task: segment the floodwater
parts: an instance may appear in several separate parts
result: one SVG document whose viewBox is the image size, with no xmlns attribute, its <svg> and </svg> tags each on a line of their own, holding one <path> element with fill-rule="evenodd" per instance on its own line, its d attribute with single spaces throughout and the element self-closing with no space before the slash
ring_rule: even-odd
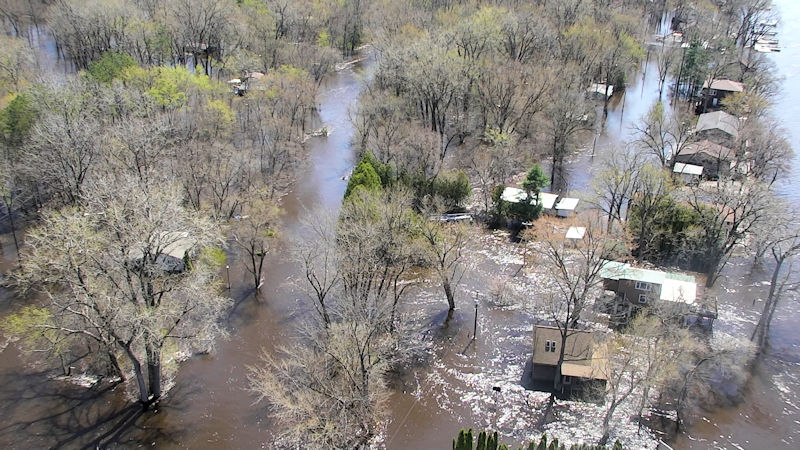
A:
<svg viewBox="0 0 800 450">
<path fill-rule="evenodd" d="M 770 330 L 769 345 L 746 389 L 743 401 L 736 406 L 717 410 L 707 415 L 674 444 L 676 449 L 735 448 L 749 448 L 792 449 L 800 447 L 800 341 L 800 335 L 797 331 L 800 324 L 800 304 L 796 298 L 786 298 L 780 307 Z M 778 186 L 777 191 L 788 200 L 793 208 L 800 208 L 800 188 L 797 183 L 800 176 L 800 35 L 792 29 L 800 20 L 800 4 L 793 0 L 777 0 L 773 2 L 781 17 L 777 35 L 782 51 L 769 56 L 776 65 L 778 75 L 784 79 L 777 96 L 773 113 L 786 132 L 795 152 L 795 156 L 790 175 Z M 726 299 L 734 311 L 742 313 L 737 318 L 729 312 L 720 325 L 731 330 L 742 329 L 749 334 L 754 327 L 757 316 L 754 311 L 759 310 L 766 295 L 764 281 L 766 274 L 751 271 L 748 263 L 741 262 L 728 272 L 717 288 L 720 299 Z"/>
<path fill-rule="evenodd" d="M 331 130 L 327 138 L 312 138 L 307 143 L 308 157 L 297 178 L 305 182 L 283 198 L 283 237 L 281 245 L 265 265 L 264 292 L 257 297 L 249 286 L 249 274 L 238 265 L 235 254 L 231 255 L 231 295 L 236 304 L 225 321 L 231 337 L 219 341 L 212 355 L 190 359 L 181 366 L 172 388 L 155 414 L 141 415 L 137 407 L 128 405 L 122 388 L 105 385 L 87 389 L 52 379 L 46 369 L 28 369 L 13 342 L 0 352 L 0 400 L 3 422 L 0 426 L 0 448 L 33 448 L 130 444 L 191 448 L 255 448 L 269 445 L 275 430 L 268 421 L 265 405 L 253 405 L 255 398 L 247 389 L 247 366 L 258 364 L 261 351 L 274 351 L 277 346 L 289 343 L 287 339 L 298 319 L 312 308 L 297 282 L 298 268 L 292 259 L 289 241 L 303 238 L 304 222 L 324 213 L 335 213 L 340 206 L 346 183 L 343 179 L 354 163 L 350 142 L 352 127 L 349 118 L 364 82 L 364 77 L 372 72 L 375 61 L 367 60 L 352 68 L 327 77 L 321 85 L 318 99 L 319 124 Z M 9 235 L 3 235 L 3 273 L 13 266 L 16 256 Z M 6 314 L 24 303 L 4 290 L 0 302 L 0 313 Z M 44 51 L 54 57 L 52 48 L 45 45 Z"/>
<path fill-rule="evenodd" d="M 277 431 L 264 404 L 253 404 L 254 396 L 246 390 L 247 366 L 259 363 L 259 355 L 289 344 L 295 324 L 312 307 L 299 285 L 297 266 L 291 259 L 290 239 L 304 239 L 304 220 L 338 209 L 346 183 L 341 179 L 353 165 L 349 113 L 374 63 L 370 61 L 324 79 L 318 99 L 320 122 L 334 131 L 327 137 L 308 141 L 309 158 L 298 178 L 305 182 L 284 198 L 284 240 L 266 268 L 264 293 L 254 297 L 246 275 L 232 254 L 231 281 L 235 306 L 227 319 L 230 337 L 220 341 L 211 355 L 190 359 L 180 367 L 175 383 L 156 413 L 142 414 L 128 403 L 122 389 L 104 385 L 88 389 L 52 379 L 50 371 L 26 365 L 13 342 L 0 351 L 0 403 L 4 420 L 0 427 L 0 448 L 151 446 L 162 448 L 269 448 Z M 445 325 L 446 302 L 436 286 L 411 290 L 405 314 L 424 331 L 432 353 L 426 364 L 414 369 L 394 383 L 384 435 L 388 449 L 447 448 L 460 427 L 497 428 L 508 442 L 517 444 L 538 434 L 543 396 L 521 387 L 531 336 L 535 287 L 547 282 L 535 273 L 517 272 L 526 255 L 502 234 L 477 232 L 471 243 L 469 265 L 458 295 L 456 315 Z M 800 338 L 794 333 L 800 317 L 799 303 L 787 301 L 771 330 L 771 344 L 749 384 L 742 404 L 707 413 L 673 444 L 676 449 L 733 448 L 797 448 L 800 381 Z M 653 62 L 633 80 L 624 95 L 613 97 L 605 127 L 595 143 L 591 133 L 582 141 L 587 143 L 567 161 L 569 190 L 586 192 L 596 159 L 608 148 L 629 137 L 630 126 L 649 110 L 658 95 Z M 752 271 L 748 261 L 734 261 L 713 292 L 722 302 L 716 328 L 722 334 L 749 334 L 765 291 L 765 274 Z M 776 109 L 797 150 L 800 146 L 800 37 L 779 33 L 783 52 L 772 56 L 786 80 Z M 599 411 L 563 403 L 557 411 L 565 427 L 579 428 Z M 789 0 L 780 0 L 784 23 L 798 23 L 800 8 Z M 14 265 L 13 244 L 3 235 L 2 272 Z M 0 315 L 23 303 L 0 291 Z M 780 191 L 796 203 L 800 202 L 800 189 L 787 183 Z M 622 428 L 620 437 L 635 433 L 635 428 Z M 795 164 L 791 180 L 800 174 L 800 163 Z M 504 298 L 492 296 L 503 285 Z M 477 339 L 472 333 L 477 309 Z M 547 431 L 566 433 L 553 424 Z"/>
</svg>

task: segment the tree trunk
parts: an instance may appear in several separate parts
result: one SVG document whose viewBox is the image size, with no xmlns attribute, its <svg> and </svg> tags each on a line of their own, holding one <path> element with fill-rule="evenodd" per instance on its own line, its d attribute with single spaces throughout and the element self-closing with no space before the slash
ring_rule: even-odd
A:
<svg viewBox="0 0 800 450">
<path fill-rule="evenodd" d="M 769 325 L 772 319 L 775 307 L 776 300 L 776 294 L 778 279 L 784 259 L 777 259 L 776 266 L 772 273 L 770 288 L 767 300 L 762 310 L 761 315 L 754 331 L 751 337 L 751 341 L 755 343 L 757 352 L 761 352 L 766 342 L 766 338 L 768 334 Z"/>
<path fill-rule="evenodd" d="M 450 281 L 447 277 L 443 277 L 443 286 L 448 303 L 449 307 L 449 311 L 453 311 L 455 308 L 454 294 L 451 286 Z"/>
<path fill-rule="evenodd" d="M 110 363 L 112 367 L 116 372 L 118 377 L 119 377 L 121 382 L 126 382 L 127 378 L 119 363 L 119 362 L 115 354 L 110 350 L 107 353 Z"/>
<path fill-rule="evenodd" d="M 151 343 L 146 344 L 147 364 L 149 391 L 149 403 L 154 403 L 162 396 L 161 375 L 161 349 L 153 344 Z"/>
<path fill-rule="evenodd" d="M 603 434 L 599 442 L 598 441 L 599 445 L 604 446 L 606 445 L 609 439 L 610 431 L 610 421 L 614 411 L 616 409 L 616 405 L 612 402 L 612 404 L 606 414 L 603 420 Z"/>
<path fill-rule="evenodd" d="M 20 260 L 19 253 L 19 243 L 16 234 L 16 226 L 14 218 L 13 207 L 14 201 L 10 194 L 9 198 L 4 201 L 6 208 L 8 212 L 9 221 L 11 232 L 17 255 L 18 260 Z"/>
<path fill-rule="evenodd" d="M 141 364 L 134 354 L 130 348 L 124 348 L 125 352 L 132 364 L 134 372 L 136 378 L 140 396 L 139 400 L 146 408 L 148 405 L 148 393 L 147 386 L 142 369 Z"/>
<path fill-rule="evenodd" d="M 559 345 L 559 357 L 557 362 L 556 367 L 553 386 L 555 391 L 560 391 L 562 387 L 562 367 L 564 360 L 566 343 L 568 335 L 567 334 L 568 321 L 564 321 L 564 328 L 561 334 L 561 339 Z"/>
<path fill-rule="evenodd" d="M 643 411 L 647 403 L 649 395 L 650 388 L 647 384 L 643 388 L 642 397 L 638 409 L 637 415 L 637 419 L 639 430 L 641 430 L 642 424 L 642 417 Z"/>
</svg>

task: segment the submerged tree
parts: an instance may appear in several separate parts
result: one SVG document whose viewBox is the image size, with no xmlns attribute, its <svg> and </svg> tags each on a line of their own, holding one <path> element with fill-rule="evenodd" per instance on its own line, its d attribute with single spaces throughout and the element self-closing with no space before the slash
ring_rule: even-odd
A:
<svg viewBox="0 0 800 450">
<path fill-rule="evenodd" d="M 664 167 L 672 168 L 676 157 L 680 155 L 686 148 L 691 137 L 691 121 L 681 118 L 676 110 L 669 112 L 665 111 L 664 103 L 660 101 L 655 103 L 650 110 L 633 128 L 637 135 L 637 144 L 645 151 L 654 155 Z"/>
<path fill-rule="evenodd" d="M 771 324 L 780 301 L 788 295 L 796 292 L 800 286 L 796 278 L 797 271 L 794 265 L 794 260 L 800 252 L 800 233 L 797 227 L 797 219 L 796 215 L 781 212 L 769 219 L 769 229 L 764 231 L 763 253 L 769 253 L 773 267 L 770 279 L 769 290 L 757 323 L 751 335 L 751 341 L 755 344 L 757 353 L 763 351 L 767 343 Z M 789 206 L 777 201 L 776 207 L 780 211 L 786 211 Z"/>
<path fill-rule="evenodd" d="M 612 148 L 602 159 L 599 171 L 592 181 L 590 198 L 589 200 L 607 217 L 606 232 L 611 232 L 614 222 L 623 223 L 626 217 L 627 208 L 631 201 L 634 189 L 638 181 L 638 172 L 641 166 L 641 159 L 638 154 L 625 149 Z"/>
<path fill-rule="evenodd" d="M 425 220 L 420 222 L 419 231 L 425 244 L 427 258 L 433 266 L 440 279 L 448 304 L 450 312 L 454 311 L 456 290 L 466 270 L 464 254 L 468 239 L 468 231 L 463 224 L 451 224 L 434 220 Z"/>
<path fill-rule="evenodd" d="M 265 258 L 272 248 L 272 241 L 275 237 L 278 226 L 278 219 L 279 209 L 269 197 L 268 191 L 253 194 L 251 198 L 246 203 L 245 215 L 241 217 L 233 235 L 235 243 L 246 253 L 247 259 L 245 263 L 246 270 L 253 276 L 253 288 L 257 290 L 262 286 L 262 275 Z"/>
<path fill-rule="evenodd" d="M 707 286 L 713 286 L 735 249 L 747 238 L 748 234 L 767 218 L 773 202 L 773 197 L 769 190 L 759 182 L 746 180 L 742 182 L 730 181 L 719 182 L 712 186 L 693 189 L 688 195 L 687 201 L 699 217 L 698 256 L 704 265 L 707 276 Z"/>
<path fill-rule="evenodd" d="M 168 345 L 176 344 L 187 349 L 206 347 L 218 331 L 217 320 L 229 302 L 216 293 L 212 262 L 203 256 L 203 249 L 219 244 L 221 240 L 214 225 L 185 208 L 179 191 L 173 186 L 147 186 L 129 178 L 122 180 L 104 180 L 83 197 L 84 208 L 67 208 L 45 214 L 40 225 L 29 232 L 19 281 L 29 288 L 41 288 L 47 297 L 49 313 L 54 319 L 43 325 L 65 337 L 79 337 L 110 351 L 113 356 L 121 352 L 131 365 L 138 387 L 140 402 L 148 406 L 163 395 L 162 360 Z"/>
<path fill-rule="evenodd" d="M 323 238 L 319 249 L 304 249 L 301 254 L 316 305 L 317 316 L 301 329 L 302 334 L 294 346 L 282 350 L 280 358 L 265 352 L 261 364 L 250 368 L 250 387 L 260 399 L 269 401 L 271 415 L 285 428 L 278 444 L 291 448 L 299 442 L 313 448 L 365 448 L 379 432 L 389 393 L 386 383 L 386 374 L 419 346 L 419 338 L 410 339 L 396 311 L 407 285 L 402 278 L 410 268 L 413 245 L 409 240 L 413 222 L 409 194 L 400 192 L 373 193 L 356 190 L 346 202 L 338 222 L 328 223 L 336 231 L 320 229 L 326 224 L 318 224 L 314 233 Z"/>
</svg>

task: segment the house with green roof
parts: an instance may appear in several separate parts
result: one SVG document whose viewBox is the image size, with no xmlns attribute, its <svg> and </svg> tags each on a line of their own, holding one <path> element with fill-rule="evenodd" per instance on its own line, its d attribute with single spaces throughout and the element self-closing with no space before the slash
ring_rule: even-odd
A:
<svg viewBox="0 0 800 450">
<path fill-rule="evenodd" d="M 656 307 L 670 312 L 687 320 L 688 316 L 695 315 L 704 310 L 698 299 L 698 288 L 694 276 L 635 267 L 627 263 L 615 261 L 606 261 L 600 270 L 599 275 L 603 282 L 604 290 L 614 292 L 615 300 L 609 309 L 612 316 L 619 322 L 624 323 L 638 310 L 647 306 Z"/>
</svg>

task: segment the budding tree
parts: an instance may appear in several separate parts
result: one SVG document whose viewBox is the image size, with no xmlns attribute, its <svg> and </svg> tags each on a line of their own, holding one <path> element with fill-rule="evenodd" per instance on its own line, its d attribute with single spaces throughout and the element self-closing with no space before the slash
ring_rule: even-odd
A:
<svg viewBox="0 0 800 450">
<path fill-rule="evenodd" d="M 213 223 L 186 209 L 178 189 L 173 186 L 147 186 L 128 178 L 120 180 L 102 180 L 90 189 L 82 199 L 83 208 L 68 208 L 44 213 L 41 224 L 28 233 L 20 280 L 26 286 L 43 290 L 48 300 L 48 311 L 57 318 L 51 321 L 53 330 L 64 335 L 78 336 L 123 354 L 132 367 L 138 387 L 140 401 L 146 406 L 159 399 L 163 393 L 162 356 L 168 344 L 177 344 L 187 349 L 205 346 L 218 331 L 217 320 L 229 302 L 216 293 L 211 258 L 202 257 L 203 250 L 222 242 Z"/>
</svg>

